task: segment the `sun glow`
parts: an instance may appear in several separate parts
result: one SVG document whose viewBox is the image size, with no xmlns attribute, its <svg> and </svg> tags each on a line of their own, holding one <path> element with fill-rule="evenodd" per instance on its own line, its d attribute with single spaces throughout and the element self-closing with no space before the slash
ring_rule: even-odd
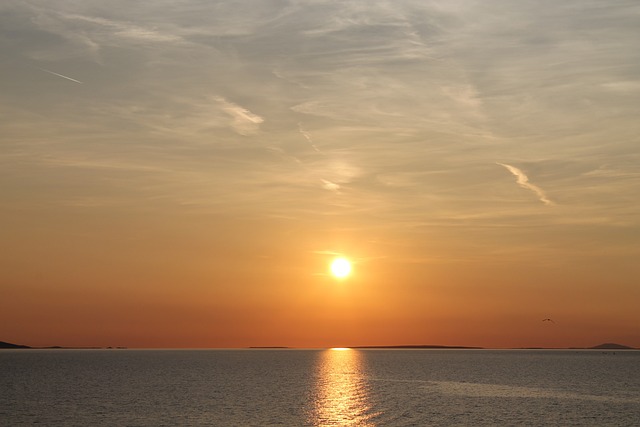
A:
<svg viewBox="0 0 640 427">
<path fill-rule="evenodd" d="M 336 258 L 331 262 L 330 269 L 333 276 L 340 279 L 345 278 L 351 273 L 351 263 L 347 259 L 343 258 Z"/>
</svg>

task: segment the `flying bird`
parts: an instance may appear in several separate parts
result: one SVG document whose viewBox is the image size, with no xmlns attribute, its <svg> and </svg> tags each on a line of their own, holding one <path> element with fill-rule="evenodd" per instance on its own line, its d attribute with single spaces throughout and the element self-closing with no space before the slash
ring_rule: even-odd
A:
<svg viewBox="0 0 640 427">
<path fill-rule="evenodd" d="M 554 324 L 556 323 L 553 319 L 549 318 L 544 318 L 546 319 L 542 319 L 542 322 L 550 322 Z"/>
</svg>

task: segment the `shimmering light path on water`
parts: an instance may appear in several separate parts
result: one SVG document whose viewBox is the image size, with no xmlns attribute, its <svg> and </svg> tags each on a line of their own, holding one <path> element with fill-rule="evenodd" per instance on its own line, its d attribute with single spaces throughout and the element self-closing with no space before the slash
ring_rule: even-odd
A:
<svg viewBox="0 0 640 427">
<path fill-rule="evenodd" d="M 314 410 L 309 420 L 309 424 L 344 426 L 352 425 L 363 426 L 375 425 L 371 420 L 374 415 L 371 411 L 371 399 L 369 395 L 369 386 L 364 368 L 363 353 L 358 351 L 342 348 L 335 348 L 321 353 L 317 367 L 317 374 Z"/>
</svg>

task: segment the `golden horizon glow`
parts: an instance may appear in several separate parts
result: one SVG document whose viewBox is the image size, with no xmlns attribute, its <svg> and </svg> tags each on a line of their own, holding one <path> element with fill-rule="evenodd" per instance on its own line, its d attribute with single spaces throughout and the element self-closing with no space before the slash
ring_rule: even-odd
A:
<svg viewBox="0 0 640 427">
<path fill-rule="evenodd" d="M 330 269 L 333 276 L 339 279 L 343 279 L 347 277 L 351 274 L 352 267 L 350 262 L 345 258 L 340 257 L 333 260 L 330 266 Z"/>
</svg>

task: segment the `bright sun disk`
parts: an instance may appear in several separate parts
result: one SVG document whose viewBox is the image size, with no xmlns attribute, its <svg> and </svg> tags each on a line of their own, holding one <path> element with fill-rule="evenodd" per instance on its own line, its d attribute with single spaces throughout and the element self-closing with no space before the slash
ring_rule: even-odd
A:
<svg viewBox="0 0 640 427">
<path fill-rule="evenodd" d="M 343 258 L 337 258 L 332 261 L 330 268 L 332 274 L 337 278 L 345 278 L 350 274 L 351 270 L 351 264 L 347 259 Z"/>
</svg>

